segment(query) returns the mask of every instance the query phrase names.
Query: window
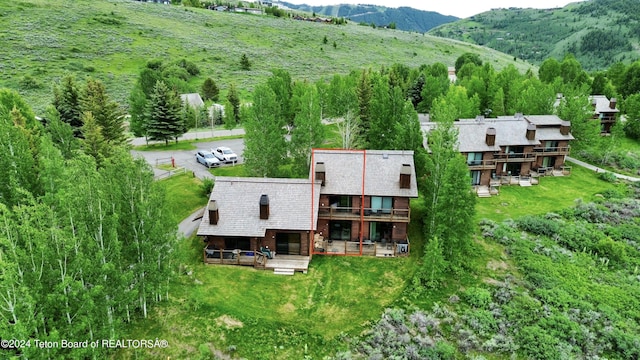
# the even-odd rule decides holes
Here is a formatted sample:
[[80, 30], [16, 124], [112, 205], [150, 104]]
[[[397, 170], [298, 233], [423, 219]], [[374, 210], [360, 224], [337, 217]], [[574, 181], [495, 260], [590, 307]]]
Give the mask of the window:
[[351, 201], [351, 196], [331, 196], [329, 200], [330, 202], [331, 207], [340, 211], [349, 211], [351, 207], [352, 202]]
[[372, 213], [381, 213], [390, 214], [393, 207], [392, 202], [393, 204], [393, 197], [387, 197], [371, 196], [371, 207]]
[[247, 250], [251, 250], [250, 245], [250, 240], [249, 238], [241, 237], [230, 237], [224, 239], [225, 241], [225, 249], [229, 250], [234, 249]]
[[483, 154], [479, 152], [474, 152], [476, 153], [468, 153], [467, 156], [467, 164], [470, 166], [481, 165], [482, 161]]
[[559, 142], [557, 141], [546, 141], [545, 144], [545, 148], [548, 150], [554, 150], [558, 148]]
[[351, 221], [330, 221], [330, 240], [338, 240], [349, 241], [351, 238]]
[[481, 176], [481, 172], [479, 171], [470, 171], [472, 183], [471, 185], [479, 185], [480, 183]]

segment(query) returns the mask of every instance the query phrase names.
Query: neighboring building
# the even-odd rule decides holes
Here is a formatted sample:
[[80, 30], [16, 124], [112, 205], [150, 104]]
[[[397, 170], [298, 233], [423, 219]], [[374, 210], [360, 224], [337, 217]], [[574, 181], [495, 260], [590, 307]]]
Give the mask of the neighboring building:
[[330, 150], [313, 150], [310, 179], [296, 179], [217, 177], [210, 199], [197, 232], [206, 243], [203, 254], [205, 263], [247, 265], [259, 268], [272, 268], [278, 271], [288, 266], [300, 271], [305, 271], [313, 254], [366, 255], [386, 257], [408, 255], [410, 250], [407, 232], [410, 216], [410, 199], [418, 196], [417, 184], [412, 151]]
[[611, 128], [617, 120], [619, 109], [616, 108], [617, 104], [617, 99], [615, 98], [608, 99], [605, 95], [593, 95], [589, 97], [589, 98], [593, 107], [593, 119], [599, 119], [601, 124], [601, 134], [610, 134]]
[[386, 256], [395, 256], [409, 253], [409, 240], [407, 236], [407, 230], [410, 219], [410, 198], [418, 197], [417, 183], [412, 151], [392, 151], [364, 150], [360, 151], [342, 150], [314, 150], [312, 158], [313, 162], [311, 171], [316, 180], [322, 181], [318, 219], [318, 235], [314, 244], [315, 253], [350, 254]]
[[456, 70], [455, 67], [450, 67], [452, 66], [448, 67], [448, 77], [450, 81], [450, 82], [455, 83], [457, 80]]
[[187, 104], [193, 108], [195, 109], [199, 109], [203, 107], [204, 106], [204, 102], [199, 93], [189, 93], [187, 94], [181, 94], [180, 96], [183, 103], [183, 104]]
[[206, 263], [220, 263], [258, 266], [264, 264], [264, 259], [260, 259], [257, 253], [268, 247], [273, 254], [309, 256], [312, 233], [316, 230], [318, 204], [320, 192], [320, 183], [313, 184], [306, 179], [216, 177], [215, 185], [197, 233], [198, 237], [203, 235], [206, 245], [204, 254]]
[[[454, 122], [458, 132], [458, 149], [467, 159], [472, 182], [479, 194], [497, 193], [497, 186], [504, 183], [514, 183], [526, 186], [536, 183], [535, 178], [540, 175], [553, 174], [555, 170], [565, 170], [565, 158], [569, 151], [569, 142], [574, 139], [570, 132], [570, 122], [562, 120], [555, 115], [527, 115], [517, 114], [513, 116], [502, 116], [495, 119], [486, 119], [480, 116], [475, 119], [464, 119]], [[423, 128], [427, 133], [436, 123], [424, 123]]]

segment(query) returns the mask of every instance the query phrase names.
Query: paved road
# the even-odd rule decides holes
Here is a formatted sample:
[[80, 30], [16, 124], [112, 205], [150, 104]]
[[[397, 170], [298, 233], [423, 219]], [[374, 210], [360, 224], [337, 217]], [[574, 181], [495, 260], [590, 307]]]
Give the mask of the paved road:
[[[609, 172], [608, 170], [604, 169], [598, 167], [573, 158], [566, 156], [566, 160], [575, 164], [597, 172]], [[640, 178], [634, 177], [629, 176], [612, 172], [616, 177], [617, 178], [635, 182], [640, 181]]]
[[[166, 151], [158, 150], [147, 151], [131, 150], [133, 157], [142, 157], [153, 167], [156, 177], [164, 175], [167, 171], [154, 168], [159, 164], [165, 164], [169, 163], [172, 156], [177, 167], [183, 167], [192, 172], [199, 178], [213, 178], [213, 176], [206, 167], [196, 161], [195, 156], [196, 151], [199, 150], [208, 150], [220, 146], [226, 146], [235, 151], [239, 158], [238, 163], [242, 163], [243, 159], [244, 143], [243, 139], [227, 139], [223, 140], [217, 140], [202, 142], [196, 144], [198, 150], [171, 150]], [[189, 133], [182, 137], [182, 139], [190, 139], [203, 138], [207, 138], [201, 134]], [[145, 144], [145, 138], [137, 138], [132, 144], [140, 143]], [[221, 166], [234, 166], [231, 164], [225, 164]], [[242, 131], [244, 133], [243, 129], [237, 129]]]

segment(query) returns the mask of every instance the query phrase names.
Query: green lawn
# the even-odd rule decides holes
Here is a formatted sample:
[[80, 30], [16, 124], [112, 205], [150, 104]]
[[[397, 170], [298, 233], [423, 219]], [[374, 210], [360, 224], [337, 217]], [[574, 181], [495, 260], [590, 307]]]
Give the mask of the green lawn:
[[186, 218], [197, 209], [205, 206], [209, 196], [205, 196], [202, 192], [202, 181], [193, 176], [191, 172], [173, 176], [160, 182], [165, 187], [167, 195], [167, 201], [174, 220], [176, 224]]
[[549, 176], [540, 178], [540, 183], [531, 187], [521, 187], [516, 185], [506, 186], [501, 186], [499, 195], [488, 198], [479, 198], [476, 207], [478, 220], [485, 218], [497, 221], [501, 221], [508, 218], [515, 218], [531, 214], [544, 214], [548, 212], [555, 212], [574, 205], [577, 198], [586, 201], [591, 201], [595, 199], [595, 195], [618, 186], [601, 180], [591, 171], [579, 166], [572, 166], [571, 175], [563, 177], [555, 177]]

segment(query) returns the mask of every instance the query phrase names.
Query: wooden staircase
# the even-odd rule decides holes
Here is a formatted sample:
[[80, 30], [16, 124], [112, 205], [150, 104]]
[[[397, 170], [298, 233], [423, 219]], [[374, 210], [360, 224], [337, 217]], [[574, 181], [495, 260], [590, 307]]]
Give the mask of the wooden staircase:
[[287, 275], [291, 276], [294, 275], [295, 270], [292, 268], [275, 268], [274, 270], [274, 274], [279, 275]]

